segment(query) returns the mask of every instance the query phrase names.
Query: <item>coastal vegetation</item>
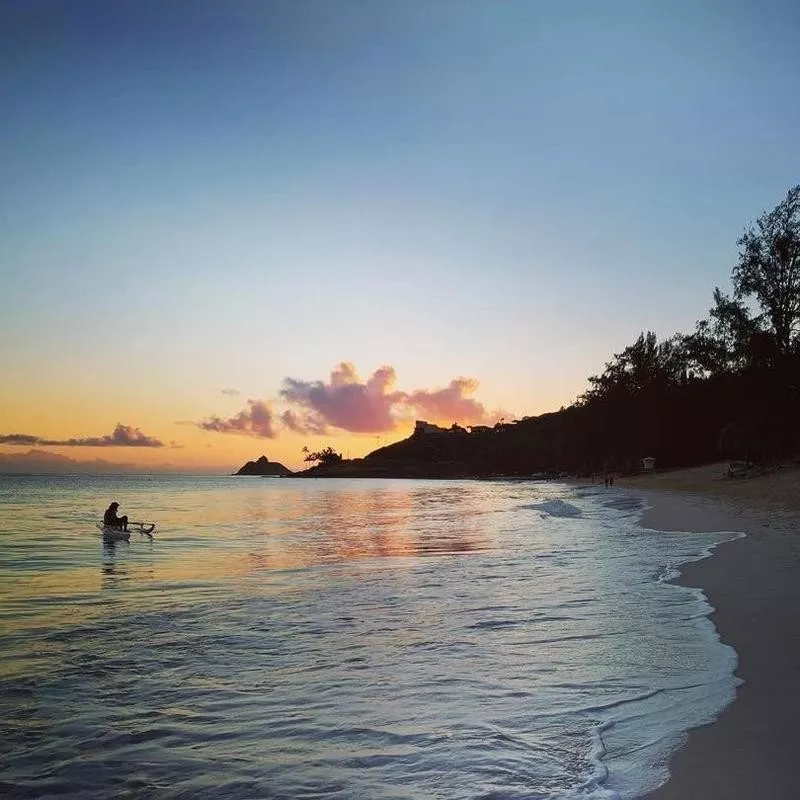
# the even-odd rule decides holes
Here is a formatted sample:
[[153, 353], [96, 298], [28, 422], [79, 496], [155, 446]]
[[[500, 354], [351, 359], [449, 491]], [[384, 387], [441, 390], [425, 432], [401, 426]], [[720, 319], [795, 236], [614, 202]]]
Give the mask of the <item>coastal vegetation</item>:
[[638, 470], [643, 457], [654, 458], [659, 467], [688, 466], [725, 458], [771, 463], [797, 452], [800, 411], [800, 186], [794, 186], [773, 210], [765, 213], [738, 239], [738, 260], [731, 271], [731, 294], [715, 287], [708, 316], [697, 323], [694, 331], [660, 339], [654, 331], [642, 332], [633, 343], [611, 357], [600, 374], [588, 377], [588, 388], [573, 404], [558, 411], [471, 432], [457, 426], [434, 433], [417, 432], [408, 439], [377, 449], [362, 459], [346, 460], [334, 452], [307, 453], [305, 460], [318, 462], [307, 474], [437, 477], [577, 473]]
[[333, 466], [343, 462], [343, 456], [329, 446], [323, 450], [311, 452], [307, 447], [303, 447], [304, 461], [308, 463], [317, 463], [322, 466]]

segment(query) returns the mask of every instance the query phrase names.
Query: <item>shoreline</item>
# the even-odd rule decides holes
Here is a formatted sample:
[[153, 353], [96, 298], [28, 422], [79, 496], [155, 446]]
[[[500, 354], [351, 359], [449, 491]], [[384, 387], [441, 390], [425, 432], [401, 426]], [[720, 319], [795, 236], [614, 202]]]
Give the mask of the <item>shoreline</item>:
[[795, 798], [799, 790], [795, 774], [800, 735], [800, 694], [794, 685], [800, 670], [800, 469], [793, 467], [781, 473], [742, 480], [722, 479], [724, 464], [617, 480], [617, 486], [641, 494], [649, 506], [640, 517], [641, 526], [665, 531], [744, 532], [746, 536], [720, 543], [709, 558], [682, 565], [675, 583], [701, 589], [714, 610], [709, 616], [722, 642], [733, 647], [739, 660], [735, 675], [743, 681], [737, 688], [735, 700], [711, 724], [690, 730], [685, 743], [670, 757], [668, 782], [643, 796], [648, 800], [751, 800], [758, 797]]

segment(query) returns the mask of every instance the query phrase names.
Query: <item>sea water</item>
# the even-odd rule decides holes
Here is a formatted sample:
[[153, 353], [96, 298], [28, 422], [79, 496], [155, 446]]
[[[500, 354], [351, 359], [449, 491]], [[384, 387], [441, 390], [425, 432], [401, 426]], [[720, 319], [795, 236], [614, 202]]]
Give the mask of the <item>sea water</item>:
[[[736, 653], [719, 642], [702, 593], [668, 583], [678, 564], [706, 555], [725, 534], [662, 533], [637, 526], [642, 501], [623, 490], [540, 482], [321, 480], [242, 478], [8, 476], [0, 479], [0, 795], [17, 797], [144, 798], [634, 798], [667, 779], [667, 759], [691, 727], [711, 721], [734, 696]], [[111, 499], [132, 519], [159, 523], [153, 540], [134, 534], [129, 542], [105, 543], [94, 525]]]

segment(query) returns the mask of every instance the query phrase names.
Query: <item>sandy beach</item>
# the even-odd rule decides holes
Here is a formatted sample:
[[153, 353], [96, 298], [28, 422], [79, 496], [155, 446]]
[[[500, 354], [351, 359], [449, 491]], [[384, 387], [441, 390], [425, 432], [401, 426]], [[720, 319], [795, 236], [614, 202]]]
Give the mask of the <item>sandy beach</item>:
[[800, 693], [795, 685], [800, 672], [800, 470], [796, 463], [769, 475], [740, 479], [724, 478], [727, 464], [714, 465], [618, 480], [618, 485], [643, 492], [650, 506], [641, 519], [643, 525], [661, 530], [744, 531], [748, 536], [719, 546], [712, 557], [685, 567], [679, 582], [702, 588], [715, 610], [712, 617], [722, 640], [735, 648], [739, 658], [738, 676], [744, 681], [737, 691], [737, 697], [714, 724], [691, 731], [686, 744], [673, 757], [669, 782], [647, 796], [651, 800], [741, 800], [794, 798], [800, 795], [796, 770], [800, 733]]

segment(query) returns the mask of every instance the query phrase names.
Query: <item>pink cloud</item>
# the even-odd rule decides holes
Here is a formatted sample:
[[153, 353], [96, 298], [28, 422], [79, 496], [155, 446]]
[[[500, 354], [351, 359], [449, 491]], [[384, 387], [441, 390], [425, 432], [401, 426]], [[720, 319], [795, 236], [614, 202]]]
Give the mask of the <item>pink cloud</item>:
[[286, 402], [301, 409], [301, 414], [294, 414], [290, 419], [294, 430], [305, 432], [324, 431], [330, 426], [355, 433], [378, 433], [392, 430], [396, 424], [394, 409], [403, 402], [405, 395], [401, 392], [390, 392], [396, 378], [394, 368], [387, 366], [381, 367], [365, 382], [361, 381], [353, 365], [343, 361], [331, 372], [329, 384], [322, 381], [306, 381], [290, 378], [285, 379], [280, 395]]
[[213, 416], [196, 424], [204, 430], [272, 438], [277, 436], [279, 427], [299, 434], [328, 435], [334, 429], [355, 433], [386, 433], [415, 417], [434, 422], [457, 422], [465, 425], [492, 424], [507, 414], [503, 412], [488, 412], [484, 405], [472, 397], [478, 386], [476, 379], [460, 377], [451, 381], [447, 387], [439, 389], [419, 389], [408, 393], [394, 389], [397, 374], [392, 366], [382, 366], [364, 381], [350, 362], [342, 362], [333, 369], [327, 381], [317, 380], [309, 381], [288, 377], [284, 379], [280, 397], [286, 407], [277, 413], [265, 401], [249, 399], [246, 408], [228, 419]]
[[285, 428], [297, 433], [320, 435], [325, 435], [330, 432], [328, 427], [323, 420], [312, 414], [306, 413], [300, 413], [290, 410], [286, 410], [281, 415], [281, 420]]
[[421, 417], [436, 422], [458, 422], [465, 425], [492, 424], [498, 421], [506, 412], [488, 412], [483, 404], [469, 396], [478, 389], [478, 381], [471, 378], [460, 377], [451, 381], [447, 388], [434, 390], [417, 390], [409, 394], [406, 399], [406, 405]]
[[0, 435], [0, 444], [15, 445], [35, 445], [81, 447], [163, 447], [164, 443], [154, 437], [147, 436], [140, 429], [118, 423], [111, 434], [98, 437], [79, 437], [60, 440], [49, 439], [27, 434], [14, 434]]
[[232, 433], [267, 438], [275, 438], [277, 434], [273, 418], [273, 412], [265, 402], [260, 400], [248, 399], [247, 407], [234, 416], [224, 419], [215, 415], [196, 424], [203, 430], [225, 433]]

